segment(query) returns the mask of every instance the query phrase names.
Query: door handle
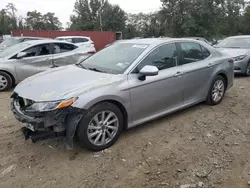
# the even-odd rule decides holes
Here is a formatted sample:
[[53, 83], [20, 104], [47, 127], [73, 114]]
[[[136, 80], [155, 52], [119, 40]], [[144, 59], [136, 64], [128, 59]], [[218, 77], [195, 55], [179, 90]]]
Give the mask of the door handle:
[[46, 58], [42, 61], [47, 61], [51, 60], [51, 58]]
[[209, 68], [213, 68], [211, 67], [213, 66], [210, 62], [207, 67]]
[[179, 70], [177, 73], [176, 71], [175, 77], [181, 76], [182, 74]]

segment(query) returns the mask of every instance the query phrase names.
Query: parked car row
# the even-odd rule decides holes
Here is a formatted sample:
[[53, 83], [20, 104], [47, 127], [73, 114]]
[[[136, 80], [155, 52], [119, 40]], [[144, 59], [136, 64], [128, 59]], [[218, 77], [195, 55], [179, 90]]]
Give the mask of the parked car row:
[[48, 39], [44, 38], [24, 37], [13, 37], [7, 39], [1, 44], [4, 49], [0, 54], [0, 91], [4, 91], [8, 90], [13, 86], [17, 84], [23, 80], [33, 75], [38, 73], [49, 69], [52, 67], [56, 67], [63, 66], [76, 63], [85, 59], [91, 55], [96, 52], [95, 48], [93, 44], [89, 45], [84, 45], [78, 46], [72, 43], [64, 41]]
[[[63, 56], [57, 63], [54, 59], [54, 64], [58, 65], [62, 62], [72, 65], [53, 68], [30, 77], [18, 84], [11, 95], [11, 109], [16, 119], [25, 125], [22, 130], [26, 138], [35, 142], [39, 140], [59, 136], [64, 136], [67, 148], [72, 149], [75, 136], [79, 143], [90, 150], [99, 151], [107, 148], [115, 143], [122, 131], [190, 106], [204, 101], [210, 105], [216, 105], [221, 102], [227, 90], [233, 86], [234, 70], [234, 63], [233, 58], [203, 41], [190, 39], [153, 38], [155, 39], [138, 39], [117, 41], [81, 62], [74, 64], [72, 56], [76, 54], [76, 49], [72, 49], [67, 57]], [[15, 61], [17, 66], [12, 68], [17, 71], [19, 66], [20, 76], [16, 75], [20, 82], [31, 72], [36, 73], [44, 66], [30, 67], [25, 58], [37, 58], [26, 56], [30, 54], [44, 53], [42, 49], [30, 50], [27, 43], [20, 44], [25, 50], [15, 51], [8, 56], [9, 61]], [[59, 41], [52, 41], [40, 42], [46, 49], [46, 58], [51, 57], [51, 62], [57, 55], [55, 47], [61, 43], [69, 46], [70, 43]], [[21, 72], [25, 70], [29, 70], [24, 76]]]

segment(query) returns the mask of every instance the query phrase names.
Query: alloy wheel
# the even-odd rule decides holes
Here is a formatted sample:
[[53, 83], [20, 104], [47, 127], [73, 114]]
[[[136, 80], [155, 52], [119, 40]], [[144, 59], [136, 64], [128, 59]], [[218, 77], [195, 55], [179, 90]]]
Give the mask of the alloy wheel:
[[225, 90], [225, 86], [223, 81], [222, 80], [218, 80], [214, 83], [212, 91], [212, 98], [214, 102], [219, 102], [223, 97]]
[[116, 114], [110, 111], [101, 111], [101, 112], [95, 115], [91, 120], [88, 125], [87, 135], [90, 142], [95, 145], [98, 146], [102, 146], [107, 144], [112, 141], [115, 137], [118, 131], [119, 126], [119, 122], [118, 118]]
[[8, 85], [8, 81], [7, 78], [1, 75], [0, 76], [0, 90], [4, 90], [7, 86]]

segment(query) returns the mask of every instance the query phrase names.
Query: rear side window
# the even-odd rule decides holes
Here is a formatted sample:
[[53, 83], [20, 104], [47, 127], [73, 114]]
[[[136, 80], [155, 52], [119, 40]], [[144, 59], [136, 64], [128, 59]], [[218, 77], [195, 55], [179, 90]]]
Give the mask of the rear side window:
[[68, 44], [64, 43], [57, 43], [53, 45], [55, 46], [54, 47], [53, 51], [54, 49], [54, 54], [62, 53], [71, 51], [77, 48], [75, 45]]
[[80, 43], [86, 42], [90, 41], [86, 38], [73, 38], [73, 42], [76, 43]]
[[180, 61], [180, 65], [191, 63], [203, 60], [210, 56], [210, 52], [202, 46], [201, 45], [197, 43], [187, 42], [182, 42], [181, 44], [180, 42], [181, 56]]

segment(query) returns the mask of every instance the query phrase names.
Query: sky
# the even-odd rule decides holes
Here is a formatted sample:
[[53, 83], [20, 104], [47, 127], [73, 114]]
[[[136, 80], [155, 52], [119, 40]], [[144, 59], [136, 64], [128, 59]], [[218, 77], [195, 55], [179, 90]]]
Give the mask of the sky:
[[[27, 12], [27, 11], [31, 11], [36, 10], [44, 14], [48, 12], [54, 12], [63, 24], [64, 28], [69, 20], [70, 15], [74, 12], [73, 11], [75, 0], [0, 0], [1, 1], [0, 5], [0, 9], [4, 8], [9, 2], [11, 2], [15, 4], [17, 9], [18, 9], [17, 16], [21, 16], [25, 17]], [[131, 13], [135, 13], [142, 12], [146, 13], [158, 10], [161, 5], [161, 4], [160, 0], [109, 0], [110, 3], [114, 4], [118, 4], [121, 8], [127, 12]]]

